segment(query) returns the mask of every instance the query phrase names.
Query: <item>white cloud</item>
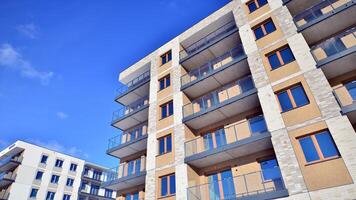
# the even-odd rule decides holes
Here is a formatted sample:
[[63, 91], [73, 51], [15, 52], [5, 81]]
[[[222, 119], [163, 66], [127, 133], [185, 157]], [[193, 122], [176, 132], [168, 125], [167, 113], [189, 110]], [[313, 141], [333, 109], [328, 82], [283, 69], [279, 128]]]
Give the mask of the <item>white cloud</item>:
[[54, 72], [43, 72], [38, 70], [34, 67], [32, 65], [28, 60], [23, 59], [22, 55], [14, 48], [9, 44], [5, 43], [0, 46], [0, 66], [6, 67], [19, 72], [23, 77], [33, 79], [38, 79], [40, 80], [42, 84], [47, 85], [52, 77], [53, 77]]
[[68, 114], [67, 114], [63, 112], [60, 111], [56, 113], [57, 117], [61, 119], [65, 119], [69, 117]]
[[39, 32], [39, 30], [37, 26], [33, 23], [28, 23], [30, 24], [25, 24], [17, 26], [16, 29], [18, 32], [31, 39], [35, 39], [38, 38]]
[[48, 149], [66, 154], [84, 159], [88, 159], [89, 157], [89, 155], [82, 150], [74, 146], [67, 147], [54, 140], [49, 141], [47, 142], [41, 141], [37, 139], [28, 139], [29, 142], [43, 147]]

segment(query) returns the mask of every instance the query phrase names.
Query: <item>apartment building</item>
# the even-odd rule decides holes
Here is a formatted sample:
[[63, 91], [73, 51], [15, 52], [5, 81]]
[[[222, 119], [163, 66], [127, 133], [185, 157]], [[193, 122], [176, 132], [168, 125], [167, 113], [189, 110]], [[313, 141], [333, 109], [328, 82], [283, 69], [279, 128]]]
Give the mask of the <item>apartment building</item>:
[[[0, 200], [80, 200], [113, 200], [117, 194], [111, 190], [100, 187], [101, 182], [105, 177], [104, 171], [107, 169], [74, 157], [42, 147], [22, 141], [16, 141], [16, 142], [0, 152]], [[94, 169], [95, 176], [91, 173]]]
[[103, 185], [117, 192], [117, 200], [157, 199], [172, 200], [261, 199], [356, 199], [356, 53], [356, 39], [355, 35], [356, 13], [355, 0], [233, 0], [223, 7], [120, 73], [119, 80], [126, 86], [119, 89], [115, 100], [124, 106], [113, 115], [112, 125], [120, 130], [120, 134], [109, 140], [108, 154], [121, 159], [118, 168], [110, 170], [110, 175]]

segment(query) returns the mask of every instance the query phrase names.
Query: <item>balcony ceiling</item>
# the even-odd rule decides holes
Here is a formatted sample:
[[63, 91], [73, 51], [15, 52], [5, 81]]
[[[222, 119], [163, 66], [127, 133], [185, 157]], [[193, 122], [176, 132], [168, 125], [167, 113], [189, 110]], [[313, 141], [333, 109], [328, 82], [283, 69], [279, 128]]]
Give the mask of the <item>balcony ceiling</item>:
[[331, 79], [336, 77], [342, 75], [349, 73], [355, 70], [356, 70], [355, 64], [356, 62], [356, 46], [348, 50], [351, 53], [344, 55], [342, 51], [340, 54], [335, 55], [330, 58], [326, 58], [326, 63], [325, 61], [318, 63], [318, 65], [322, 70], [327, 78], [327, 79]]
[[143, 172], [139, 175], [134, 175], [125, 177], [112, 181], [103, 183], [102, 186], [103, 187], [117, 191], [123, 190], [131, 188], [135, 188], [138, 186], [143, 185], [145, 184], [145, 180], [146, 172]]
[[141, 83], [124, 93], [117, 96], [115, 100], [119, 103], [123, 105], [129, 105], [129, 104], [134, 102], [138, 99], [140, 99], [144, 97], [149, 95], [149, 83], [150, 79], [147, 80]]
[[124, 130], [123, 131], [147, 121], [148, 119], [148, 111], [149, 103], [138, 110], [133, 112], [118, 119], [113, 122], [112, 125], [113, 126], [122, 130]]
[[122, 144], [107, 150], [107, 154], [116, 157], [120, 159], [134, 154], [142, 151], [146, 149], [147, 147], [147, 139], [148, 135], [146, 134], [133, 141]]

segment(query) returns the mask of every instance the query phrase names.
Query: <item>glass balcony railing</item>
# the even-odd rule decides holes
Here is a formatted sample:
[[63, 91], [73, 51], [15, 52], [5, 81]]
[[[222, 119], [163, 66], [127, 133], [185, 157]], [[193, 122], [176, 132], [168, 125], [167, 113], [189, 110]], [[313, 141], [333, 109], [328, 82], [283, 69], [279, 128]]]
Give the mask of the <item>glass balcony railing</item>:
[[297, 27], [301, 27], [310, 22], [320, 17], [328, 14], [333, 12], [338, 8], [352, 1], [350, 0], [324, 0], [299, 14], [295, 16], [294, 17], [294, 21], [297, 26]]
[[4, 190], [0, 191], [0, 198], [1, 200], [5, 200], [9, 199], [9, 197], [10, 193], [8, 191]]
[[[262, 114], [246, 122], [240, 123], [230, 126], [225, 127], [205, 134], [202, 136], [186, 142], [185, 145], [185, 156], [187, 157], [203, 152], [215, 149], [218, 149], [230, 144], [247, 138], [256, 136], [264, 134], [268, 131]], [[242, 127], [251, 127], [249, 131], [240, 131], [240, 128], [245, 129]]]
[[128, 163], [123, 163], [121, 164], [117, 167], [111, 169], [105, 172], [106, 176], [105, 177], [104, 182], [109, 182], [117, 180], [123, 178], [131, 176], [138, 176], [145, 172], [146, 168], [146, 158], [147, 157], [143, 156], [141, 158], [134, 160], [126, 162]]
[[181, 85], [183, 86], [197, 79], [199, 79], [203, 77], [208, 75], [217, 70], [221, 67], [226, 65], [244, 56], [245, 54], [244, 50], [241, 44], [237, 47], [232, 49], [220, 56], [197, 68], [194, 69], [181, 77]]
[[108, 149], [111, 149], [120, 145], [130, 142], [134, 141], [147, 134], [147, 124], [142, 124], [138, 126], [124, 132], [123, 132], [117, 136], [113, 137], [114, 138], [109, 139]]
[[312, 47], [311, 51], [315, 60], [318, 62], [330, 57], [331, 56], [335, 55], [335, 54], [343, 52], [351, 48], [356, 46], [356, 27], [354, 27], [341, 33], [331, 38], [326, 40], [319, 44]]
[[180, 58], [181, 60], [187, 57], [192, 54], [196, 53], [197, 52], [201, 49], [205, 47], [214, 42], [222, 37], [226, 34], [236, 29], [237, 27], [235, 21], [230, 21], [214, 31], [203, 38], [199, 40], [191, 45], [180, 51]]
[[5, 165], [11, 161], [17, 162], [21, 162], [23, 158], [22, 156], [9, 156], [1, 160], [0, 161], [0, 167], [4, 165]]
[[12, 172], [4, 172], [0, 174], [0, 181], [4, 179], [13, 180], [15, 180], [16, 176], [16, 174]]
[[351, 105], [355, 103], [356, 101], [356, 80], [354, 80], [340, 87], [334, 89], [334, 94], [340, 106], [343, 107]]
[[[270, 194], [274, 192], [286, 191], [285, 185], [283, 180], [281, 174], [279, 167], [273, 168], [246, 174], [224, 179], [217, 181], [209, 181], [209, 183], [188, 188], [188, 200], [208, 200], [231, 199], [237, 199], [242, 197], [246, 197], [254, 195], [262, 195], [268, 193]], [[273, 197], [275, 198], [282, 197], [277, 195]], [[265, 179], [266, 176], [269, 179]]]
[[114, 122], [120, 118], [124, 117], [125, 115], [129, 115], [129, 114], [134, 112], [147, 105], [148, 105], [149, 101], [148, 95], [136, 101], [129, 105], [125, 106], [117, 111], [114, 112], [113, 115], [112, 121]]
[[128, 82], [127, 84], [123, 86], [118, 89], [117, 90], [117, 95], [120, 95], [126, 92], [137, 85], [141, 83], [145, 82], [145, 81], [150, 79], [150, 71], [147, 71], [145, 72], [132, 80], [133, 81]]
[[255, 88], [253, 81], [251, 77], [252, 76], [249, 76], [244, 78], [227, 85], [223, 87], [204, 96], [192, 101], [192, 102], [187, 104], [183, 106], [183, 117], [185, 117], [202, 112], [210, 108], [218, 105], [230, 99], [243, 94]]

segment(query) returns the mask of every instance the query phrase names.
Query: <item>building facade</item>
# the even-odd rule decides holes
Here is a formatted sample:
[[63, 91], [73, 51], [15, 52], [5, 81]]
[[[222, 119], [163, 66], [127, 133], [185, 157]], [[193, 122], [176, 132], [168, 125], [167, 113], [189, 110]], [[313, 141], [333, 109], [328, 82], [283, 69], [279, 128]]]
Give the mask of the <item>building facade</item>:
[[[80, 159], [41, 147], [36, 145], [21, 141], [17, 141], [4, 150], [0, 152], [0, 200], [78, 200], [111, 200], [115, 198], [116, 193], [110, 190], [99, 187], [104, 177], [105, 168], [92, 164]], [[95, 169], [98, 175], [94, 177], [89, 174], [83, 173], [88, 169]], [[98, 183], [95, 186], [93, 182]]]
[[118, 80], [126, 85], [119, 90], [115, 101], [123, 105], [122, 109], [114, 113], [112, 125], [123, 132], [110, 140], [107, 153], [120, 159], [120, 165], [110, 171], [111, 175], [102, 185], [117, 191], [117, 200], [155, 199], [204, 200], [231, 199], [356, 199], [356, 53], [356, 11], [355, 0], [233, 0], [226, 5], [122, 72]]

